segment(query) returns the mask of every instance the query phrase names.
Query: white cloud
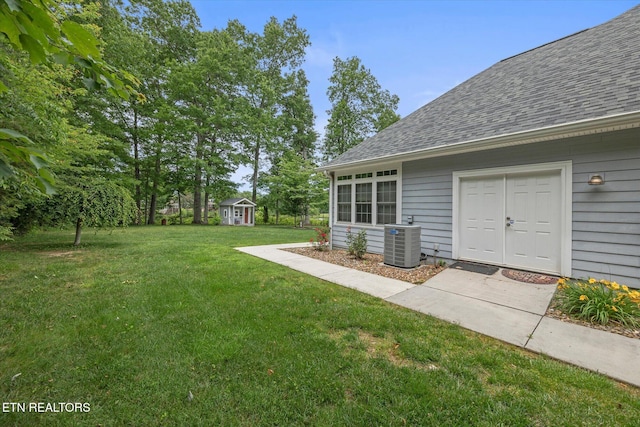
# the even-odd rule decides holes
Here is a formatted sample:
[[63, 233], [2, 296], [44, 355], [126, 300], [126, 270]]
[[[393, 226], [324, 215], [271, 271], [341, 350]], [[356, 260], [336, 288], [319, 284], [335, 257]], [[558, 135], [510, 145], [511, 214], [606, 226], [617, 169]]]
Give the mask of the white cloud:
[[329, 50], [324, 47], [311, 45], [306, 50], [306, 63], [311, 66], [315, 66], [323, 68], [332, 68], [333, 64], [333, 60], [336, 55]]

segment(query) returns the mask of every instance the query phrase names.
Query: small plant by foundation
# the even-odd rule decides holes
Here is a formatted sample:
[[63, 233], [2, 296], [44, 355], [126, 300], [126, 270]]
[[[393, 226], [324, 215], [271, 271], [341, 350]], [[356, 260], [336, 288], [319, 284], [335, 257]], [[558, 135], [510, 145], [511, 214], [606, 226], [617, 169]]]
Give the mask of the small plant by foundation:
[[354, 235], [349, 227], [347, 230], [346, 242], [348, 249], [349, 254], [354, 256], [358, 259], [363, 259], [367, 249], [367, 235], [366, 230], [362, 229], [358, 233]]
[[329, 249], [329, 239], [330, 229], [327, 227], [316, 227], [315, 229], [316, 235], [315, 239], [311, 237], [310, 241], [315, 250], [322, 251]]

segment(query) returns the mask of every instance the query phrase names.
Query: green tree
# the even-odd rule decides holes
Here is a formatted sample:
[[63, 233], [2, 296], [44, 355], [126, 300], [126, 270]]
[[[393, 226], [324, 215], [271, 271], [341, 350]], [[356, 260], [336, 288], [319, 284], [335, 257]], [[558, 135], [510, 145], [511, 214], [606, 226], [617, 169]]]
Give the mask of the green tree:
[[57, 177], [58, 187], [57, 193], [44, 199], [37, 207], [41, 223], [58, 226], [71, 224], [75, 225], [76, 233], [74, 244], [79, 246], [83, 226], [99, 228], [104, 227], [110, 228], [129, 225], [134, 219], [136, 212], [135, 205], [128, 189], [117, 180], [111, 179], [115, 165], [109, 138], [101, 134], [92, 133], [87, 126], [79, 127], [67, 124], [66, 135], [66, 143], [58, 145], [52, 152], [53, 162], [51, 166]]
[[[17, 162], [8, 155], [1, 160], [12, 170], [0, 177], [0, 203], [10, 208], [6, 210], [18, 215], [11, 219], [11, 225], [26, 229], [30, 223], [74, 222], [76, 226], [78, 244], [82, 224], [97, 226], [128, 225], [130, 211], [128, 191], [111, 178], [117, 175], [113, 140], [84, 125], [82, 119], [70, 113], [77, 110], [75, 103], [81, 96], [91, 97], [103, 92], [120, 99], [133, 96], [140, 101], [144, 97], [132, 88], [139, 82], [128, 73], [118, 71], [102, 59], [102, 52], [98, 48], [100, 29], [91, 23], [99, 16], [99, 5], [95, 3], [62, 4], [52, 1], [2, 1], [0, 3], [0, 67], [8, 73], [0, 73], [2, 85], [0, 96], [3, 107], [0, 117], [0, 128], [7, 123], [14, 129], [2, 131], [30, 145], [24, 149], [11, 141], [3, 140], [1, 149], [20, 154], [28, 154], [32, 167], [25, 161]], [[31, 173], [45, 179], [45, 184], [53, 182], [53, 176], [42, 161], [45, 150], [56, 178], [56, 193], [52, 198], [35, 193], [28, 177]], [[0, 234], [7, 236], [6, 230], [10, 226], [0, 223]], [[108, 91], [95, 91], [104, 87]], [[78, 70], [82, 79], [78, 82]]]
[[100, 228], [104, 227], [111, 228], [125, 226], [134, 221], [136, 214], [136, 207], [133, 199], [127, 189], [115, 183], [106, 180], [98, 179], [91, 182], [79, 182], [64, 191], [53, 196], [48, 202], [50, 209], [55, 209], [65, 214], [49, 218], [54, 223], [66, 224], [71, 221], [75, 221], [75, 234], [74, 245], [80, 245], [83, 226]]
[[309, 37], [305, 30], [298, 26], [297, 19], [294, 15], [281, 23], [273, 16], [265, 25], [262, 34], [250, 34], [243, 31], [236, 31], [239, 42], [248, 49], [252, 59], [252, 72], [248, 77], [244, 95], [250, 104], [251, 112], [247, 124], [244, 140], [246, 152], [252, 167], [252, 201], [256, 202], [259, 175], [262, 161], [271, 153], [279, 151], [277, 145], [279, 131], [281, 127], [282, 113], [287, 96], [299, 81], [295, 78], [304, 60], [305, 50], [310, 44]]
[[[300, 179], [291, 181], [285, 174], [290, 173], [297, 177], [311, 179], [314, 175], [306, 172], [300, 175], [301, 169], [314, 169], [313, 161], [315, 157], [317, 134], [313, 127], [315, 118], [307, 91], [308, 81], [303, 70], [299, 70], [287, 77], [290, 89], [283, 99], [283, 106], [282, 113], [279, 117], [279, 125], [277, 143], [273, 145], [269, 154], [270, 170], [265, 180], [261, 180], [261, 186], [270, 193], [265, 199], [268, 203], [264, 205], [265, 214], [268, 218], [269, 205], [276, 209], [276, 222], [278, 222], [279, 212], [288, 205], [296, 208], [289, 210], [296, 215], [303, 213], [305, 217], [304, 224], [308, 223], [309, 204], [310, 200], [307, 196], [302, 198], [306, 204], [299, 206], [296, 202], [300, 200], [291, 186], [299, 181], [301, 194], [308, 194], [307, 186], [314, 184]], [[279, 182], [285, 182], [290, 186], [284, 194]]]
[[266, 200], [267, 206], [269, 205], [275, 210], [276, 218], [277, 224], [281, 213], [302, 217], [307, 217], [310, 206], [321, 204], [326, 200], [328, 181], [324, 176], [316, 171], [316, 165], [311, 161], [304, 158], [292, 150], [288, 150], [274, 166], [270, 174], [264, 174], [261, 181], [268, 193]]
[[[67, 8], [58, 1], [50, 0], [0, 0], [0, 43], [14, 50], [27, 53], [32, 64], [43, 64], [49, 67], [54, 67], [58, 64], [71, 66], [82, 72], [82, 82], [89, 89], [105, 88], [111, 92], [123, 98], [138, 94], [134, 87], [140, 83], [132, 74], [115, 68], [103, 60], [98, 44], [98, 39], [81, 24], [69, 18], [69, 14], [74, 12], [75, 8]], [[41, 190], [50, 192], [53, 178], [44, 166], [45, 155], [36, 148], [43, 142], [32, 140], [14, 129], [4, 128], [0, 130], [0, 181], [16, 174], [34, 177]], [[11, 89], [10, 75], [5, 68], [0, 76], [0, 94]], [[1, 52], [6, 55], [8, 50], [5, 46]]]
[[333, 107], [328, 112], [329, 120], [325, 130], [323, 153], [325, 160], [329, 160], [339, 155], [395, 122], [400, 118], [396, 112], [399, 101], [398, 95], [393, 95], [387, 90], [383, 90], [377, 80], [356, 56], [345, 60], [335, 57], [334, 62], [333, 73], [329, 80], [331, 84], [326, 92]]
[[162, 184], [167, 168], [165, 164], [170, 157], [166, 148], [180, 132], [175, 132], [172, 120], [176, 116], [174, 104], [167, 97], [167, 86], [172, 69], [192, 59], [195, 53], [195, 43], [200, 22], [189, 1], [134, 0], [123, 4], [116, 1], [101, 3], [100, 19], [96, 22], [101, 28], [104, 41], [104, 57], [118, 66], [132, 70], [141, 78], [140, 92], [146, 96], [144, 104], [134, 97], [124, 100], [111, 97], [89, 97], [83, 107], [91, 122], [94, 129], [124, 143], [128, 148], [123, 159], [126, 163], [125, 167], [130, 175], [130, 183], [140, 215], [135, 222], [141, 224], [146, 216], [146, 223], [153, 223], [159, 197], [167, 191]]
[[281, 141], [280, 147], [285, 150], [292, 150], [306, 160], [311, 160], [315, 157], [316, 145], [318, 135], [314, 128], [315, 117], [308, 93], [308, 86], [309, 82], [303, 69], [296, 72], [288, 76], [290, 92], [286, 94], [283, 100], [283, 110], [280, 119], [280, 127], [279, 133]]
[[[226, 29], [200, 33], [194, 60], [180, 65], [173, 70], [170, 81], [170, 93], [189, 139], [192, 143], [193, 163], [194, 224], [206, 223], [206, 217], [202, 218], [202, 207], [207, 207], [210, 198], [229, 193], [234, 188], [229, 179], [231, 173], [236, 169], [241, 157], [237, 154], [240, 149], [237, 142], [240, 138], [241, 128], [240, 124], [245, 121], [246, 101], [241, 97], [240, 88], [249, 66], [248, 58], [230, 32]], [[202, 197], [204, 190], [204, 204]]]

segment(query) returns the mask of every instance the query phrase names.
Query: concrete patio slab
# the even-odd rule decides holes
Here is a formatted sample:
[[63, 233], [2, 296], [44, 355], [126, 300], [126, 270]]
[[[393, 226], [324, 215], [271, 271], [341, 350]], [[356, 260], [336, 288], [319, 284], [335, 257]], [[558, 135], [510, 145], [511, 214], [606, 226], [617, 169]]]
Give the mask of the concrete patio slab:
[[290, 252], [281, 250], [281, 249], [306, 246], [309, 244], [285, 244], [262, 246], [240, 247], [236, 248], [236, 250], [267, 260], [278, 263], [281, 261], [289, 259], [298, 259], [303, 258], [308, 259], [310, 258]]
[[373, 274], [350, 269], [346, 269], [349, 271], [327, 274], [318, 277], [339, 285], [360, 291], [376, 297], [385, 299], [397, 294], [418, 286], [403, 281], [386, 278], [378, 275]]
[[395, 304], [421, 312], [459, 325], [465, 328], [487, 335], [518, 346], [524, 346], [540, 321], [541, 316], [474, 298], [424, 286], [419, 286], [388, 298], [386, 300]]
[[325, 276], [336, 274], [343, 274], [351, 270], [349, 268], [325, 262], [314, 260], [316, 262], [311, 262], [309, 258], [298, 254], [296, 258], [288, 258], [282, 261], [281, 264], [289, 267], [295, 270], [321, 278], [325, 279]]
[[423, 284], [425, 286], [493, 303], [540, 315], [544, 315], [555, 290], [555, 285], [538, 285], [519, 282], [506, 278], [498, 272], [490, 276], [462, 270], [447, 269], [437, 275]]
[[554, 358], [601, 373], [624, 382], [640, 387], [640, 370], [637, 366], [637, 362], [640, 358], [640, 340], [578, 325], [551, 318], [544, 317], [525, 348], [535, 352], [542, 353]]

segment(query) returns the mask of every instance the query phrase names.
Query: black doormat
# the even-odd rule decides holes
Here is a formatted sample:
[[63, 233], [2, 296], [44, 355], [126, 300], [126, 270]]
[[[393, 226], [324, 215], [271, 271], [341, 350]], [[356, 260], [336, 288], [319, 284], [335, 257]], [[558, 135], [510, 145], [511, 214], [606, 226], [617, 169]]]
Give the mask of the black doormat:
[[451, 265], [450, 268], [478, 273], [488, 275], [492, 275], [498, 271], [499, 267], [492, 266], [467, 262], [460, 262], [460, 261]]

